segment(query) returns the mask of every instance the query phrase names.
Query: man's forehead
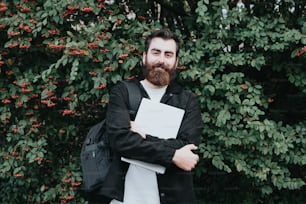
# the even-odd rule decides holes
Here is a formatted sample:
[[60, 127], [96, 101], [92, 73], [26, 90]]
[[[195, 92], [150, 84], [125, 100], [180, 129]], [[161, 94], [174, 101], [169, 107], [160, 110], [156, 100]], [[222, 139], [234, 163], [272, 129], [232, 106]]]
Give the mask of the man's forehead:
[[176, 53], [176, 44], [174, 40], [172, 39], [165, 39], [157, 37], [155, 38], [153, 38], [150, 44], [149, 49], [150, 50], [154, 49], [155, 50], [159, 50], [168, 52], [172, 52]]

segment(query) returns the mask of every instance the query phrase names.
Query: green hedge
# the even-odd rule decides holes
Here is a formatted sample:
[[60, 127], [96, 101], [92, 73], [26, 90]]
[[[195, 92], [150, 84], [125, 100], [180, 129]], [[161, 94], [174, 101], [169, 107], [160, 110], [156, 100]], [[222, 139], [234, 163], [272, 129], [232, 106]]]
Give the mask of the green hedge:
[[79, 191], [82, 181], [79, 156], [82, 143], [89, 126], [104, 118], [110, 88], [119, 80], [133, 77], [139, 73], [138, 63], [141, 58], [143, 47], [143, 38], [153, 29], [167, 26], [173, 29], [182, 39], [182, 48], [179, 69], [179, 79], [197, 94], [201, 103], [204, 126], [200, 148], [202, 160], [195, 172], [195, 180], [200, 201], [204, 203], [215, 202], [229, 203], [238, 202], [306, 202], [305, 199], [306, 129], [305, 117], [293, 123], [272, 119], [267, 114], [276, 94], [269, 85], [255, 78], [256, 73], [278, 73], [297, 89], [300, 96], [305, 97], [306, 89], [305, 65], [306, 59], [306, 40], [305, 1], [280, 1], [277, 8], [274, 2], [266, 1], [255, 3], [245, 2], [245, 8], [237, 7], [236, 3], [223, 0], [209, 2], [208, 0], [194, 1], [159, 1], [161, 10], [156, 9], [154, 2], [128, 1], [110, 4], [102, 0], [32, 0], [16, 1], [3, 0], [0, 4], [0, 185], [0, 203], [85, 203]]

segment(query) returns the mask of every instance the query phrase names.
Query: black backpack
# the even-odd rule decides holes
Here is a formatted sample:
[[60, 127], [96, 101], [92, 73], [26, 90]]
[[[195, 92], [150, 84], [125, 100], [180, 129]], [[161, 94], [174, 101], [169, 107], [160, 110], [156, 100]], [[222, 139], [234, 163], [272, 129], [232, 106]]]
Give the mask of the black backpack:
[[[108, 135], [106, 133], [106, 124], [105, 119], [97, 124], [91, 127], [82, 146], [81, 155], [80, 154], [83, 180], [83, 184], [82, 191], [86, 193], [90, 193], [96, 190], [102, 186], [106, 176], [107, 175], [112, 161]], [[123, 81], [128, 90], [130, 108], [130, 115], [135, 116], [141, 100], [141, 94], [139, 88], [136, 83], [134, 83], [131, 81]]]

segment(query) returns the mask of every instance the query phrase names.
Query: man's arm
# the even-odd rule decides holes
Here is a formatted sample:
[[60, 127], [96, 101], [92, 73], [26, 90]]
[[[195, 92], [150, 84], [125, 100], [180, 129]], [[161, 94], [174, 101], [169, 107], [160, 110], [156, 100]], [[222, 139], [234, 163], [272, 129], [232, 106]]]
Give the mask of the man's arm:
[[[195, 167], [199, 160], [199, 156], [198, 155], [193, 153], [192, 151], [198, 149], [198, 147], [193, 144], [188, 144], [176, 150], [174, 156], [173, 154], [172, 162], [178, 167], [186, 171], [190, 171], [195, 168]], [[145, 139], [146, 139], [146, 134], [143, 132], [137, 130], [133, 121], [131, 121], [131, 131], [138, 133], [140, 135]]]

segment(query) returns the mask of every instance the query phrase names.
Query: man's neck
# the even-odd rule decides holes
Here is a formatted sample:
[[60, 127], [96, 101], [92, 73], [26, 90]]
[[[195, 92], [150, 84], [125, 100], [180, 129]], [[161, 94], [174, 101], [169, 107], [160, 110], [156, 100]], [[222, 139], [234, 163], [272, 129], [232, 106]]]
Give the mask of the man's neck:
[[144, 83], [150, 88], [155, 89], [160, 89], [165, 87], [168, 85], [164, 86], [158, 86], [153, 84], [149, 81], [146, 79], [144, 79]]

